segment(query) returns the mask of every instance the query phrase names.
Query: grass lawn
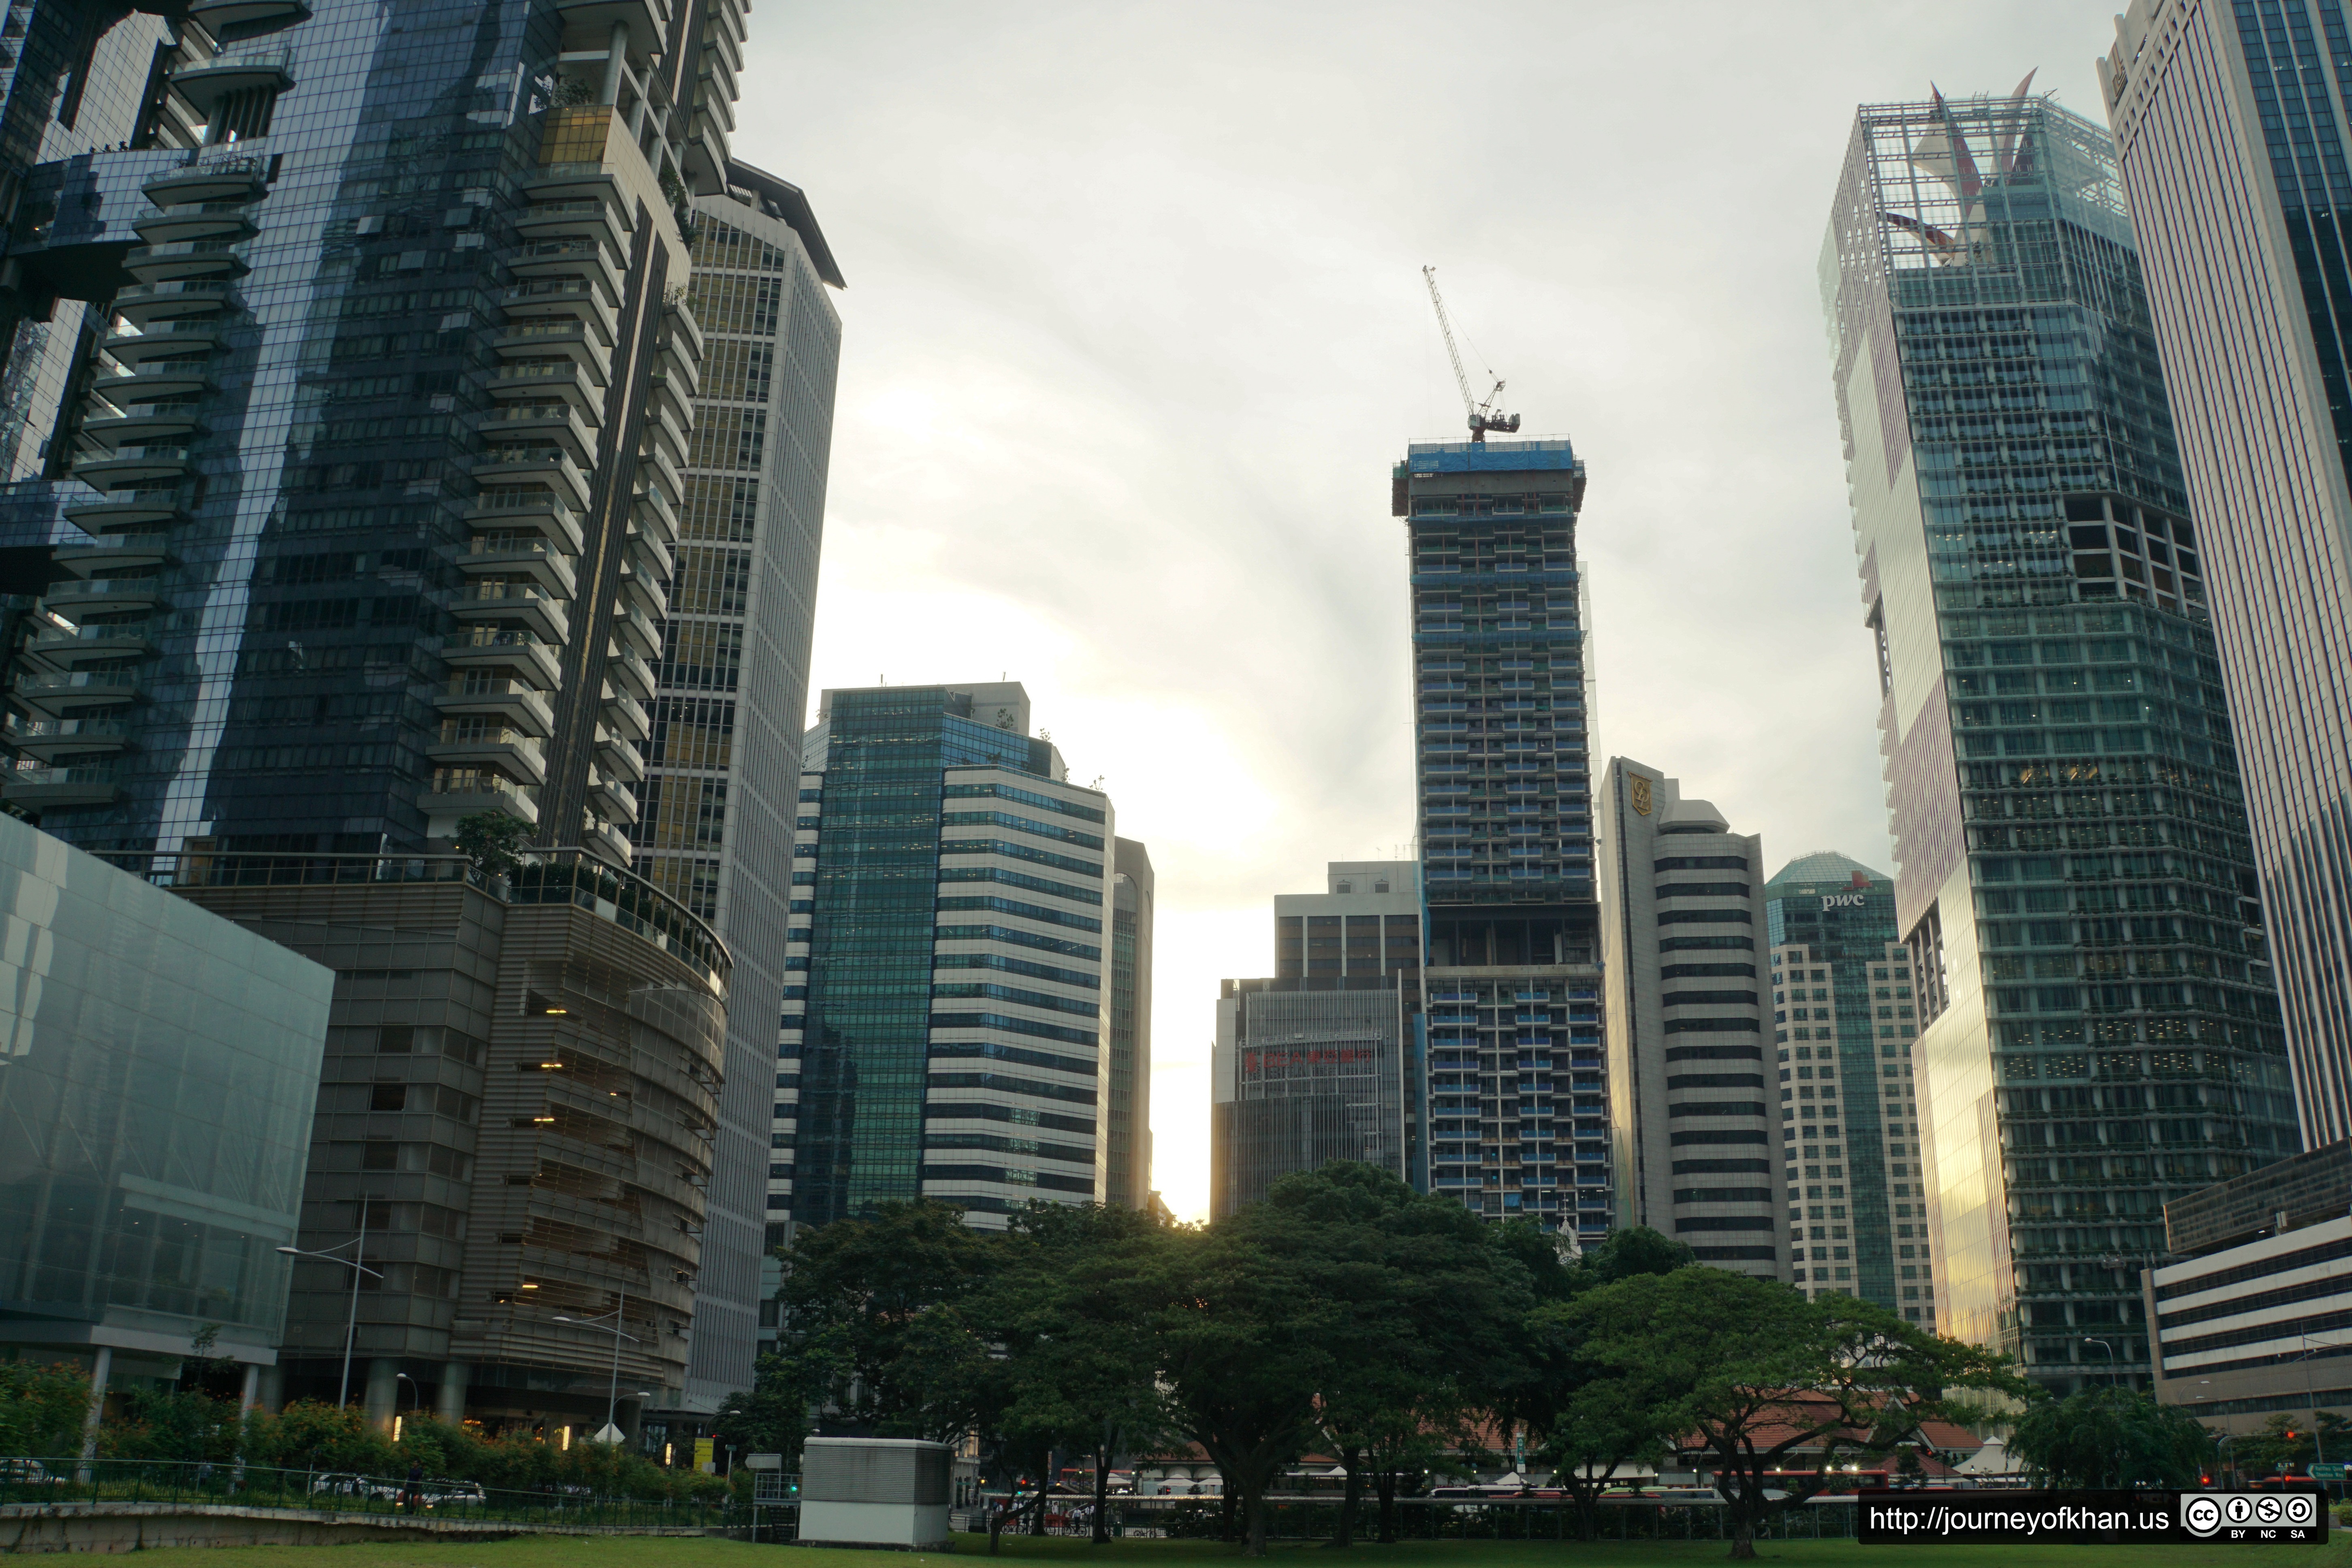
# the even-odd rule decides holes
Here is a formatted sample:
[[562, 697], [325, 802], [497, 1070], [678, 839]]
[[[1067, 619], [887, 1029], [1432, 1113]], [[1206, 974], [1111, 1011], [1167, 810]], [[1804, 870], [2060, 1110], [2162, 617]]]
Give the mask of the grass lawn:
[[[873, 1552], [758, 1545], [717, 1540], [627, 1537], [549, 1537], [482, 1544], [361, 1543], [326, 1547], [203, 1549], [204, 1568], [940, 1568], [935, 1553]], [[2047, 1547], [1937, 1546], [1864, 1549], [1849, 1540], [1766, 1542], [1759, 1548], [1760, 1561], [1793, 1568], [2352, 1568], [2352, 1531], [2337, 1530], [2326, 1547]], [[1313, 1542], [1275, 1542], [1271, 1554], [1298, 1568], [1690, 1568], [1725, 1561], [1728, 1543], [1414, 1542], [1333, 1552]], [[1233, 1560], [1234, 1551], [1209, 1541], [1125, 1541], [1098, 1550], [1081, 1539], [1004, 1536], [999, 1561], [1055, 1568], [1157, 1568]], [[986, 1556], [985, 1537], [959, 1537], [953, 1557], [968, 1561]]]

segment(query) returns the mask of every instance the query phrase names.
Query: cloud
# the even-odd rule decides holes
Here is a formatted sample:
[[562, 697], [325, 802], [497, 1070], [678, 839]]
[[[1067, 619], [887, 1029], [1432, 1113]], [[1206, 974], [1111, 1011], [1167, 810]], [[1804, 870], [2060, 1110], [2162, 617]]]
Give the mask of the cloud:
[[1433, 262], [1483, 364], [1506, 376], [1528, 431], [1572, 435], [1592, 477], [1580, 533], [1598, 636], [1599, 752], [1640, 756], [1764, 837], [1774, 864], [1820, 847], [1889, 863], [1874, 725], [1878, 694], [1861, 615], [1814, 266], [1856, 102], [2005, 89], [2032, 65], [2079, 110], [2099, 116], [2089, 61], [2105, 44], [2108, 8], [2084, 0], [1885, 5], [1351, 4], [889, 3], [755, 12], [737, 153], [804, 186], [851, 284], [817, 623], [816, 685], [1017, 678], [1081, 779], [1104, 774], [1124, 833], [1150, 844], [1160, 883], [1154, 1120], [1160, 1185], [1181, 1213], [1206, 1206], [1206, 1051], [1219, 978], [1265, 972], [1273, 894], [1319, 889], [1324, 860], [1390, 856], [1412, 835], [1404, 557], [1386, 481], [1408, 440], [1454, 437], [1462, 416], [1418, 271]]

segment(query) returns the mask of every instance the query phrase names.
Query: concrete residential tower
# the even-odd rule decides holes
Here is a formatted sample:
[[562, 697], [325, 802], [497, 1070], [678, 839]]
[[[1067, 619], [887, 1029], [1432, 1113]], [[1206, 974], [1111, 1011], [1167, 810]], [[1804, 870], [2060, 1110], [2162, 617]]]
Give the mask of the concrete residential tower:
[[2175, 537], [2171, 563], [2152, 537], [2149, 568], [2200, 569], [2207, 584], [2242, 755], [2269, 938], [2254, 956], [2275, 963], [2305, 1142], [2313, 1147], [2352, 1135], [2352, 300], [2339, 221], [2352, 196], [2347, 132], [2352, 121], [2352, 42], [2338, 0], [2274, 0], [2231, 5], [2210, 0], [2137, 0], [2117, 20], [2117, 41], [2099, 65], [2178, 431], [2194, 532]]
[[1766, 1278], [1788, 1279], [1790, 1257], [1780, 1235], [1783, 1126], [1773, 1101], [1766, 1061], [1760, 838], [1735, 834], [1712, 805], [1682, 797], [1678, 781], [1629, 759], [1612, 758], [1603, 782], [1600, 864], [1607, 917], [1601, 925], [1609, 1089], [1620, 1223], [1650, 1226], [1690, 1245], [1700, 1260]]
[[1106, 1173], [1104, 1202], [1124, 1207], [1144, 1209], [1150, 1202], [1153, 1151], [1150, 1118], [1152, 958], [1156, 880], [1147, 847], [1133, 839], [1117, 838], [1114, 856]]
[[2180, 549], [2188, 508], [2130, 227], [2106, 135], [2051, 102], [2024, 96], [1870, 106], [1860, 111], [1823, 245], [1822, 280], [1856, 533], [1862, 620], [1873, 639], [1895, 854], [1895, 922], [1913, 968], [1928, 1176], [1938, 1329], [2019, 1352], [2030, 1374], [2060, 1392], [2147, 1357], [2138, 1277], [2165, 1253], [2160, 1204], [2294, 1149], [2284, 1037], [2259, 935], [2250, 939], [2253, 858], [2200, 574]]
[[1566, 439], [1414, 444], [1392, 472], [1392, 512], [1406, 521], [1413, 621], [1417, 806], [1426, 913], [1430, 1184], [1494, 1218], [1522, 1215], [1580, 1236], [1604, 1236], [1612, 1214], [1599, 1017], [1598, 905], [1594, 891], [1584, 656], [1575, 534], [1586, 475]]

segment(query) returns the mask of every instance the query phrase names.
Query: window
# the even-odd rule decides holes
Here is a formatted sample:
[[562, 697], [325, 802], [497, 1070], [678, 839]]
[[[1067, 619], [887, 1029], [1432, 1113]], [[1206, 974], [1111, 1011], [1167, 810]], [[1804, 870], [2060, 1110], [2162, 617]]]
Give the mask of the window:
[[372, 1086], [370, 1111], [400, 1111], [406, 1108], [407, 1086], [404, 1083], [377, 1083]]

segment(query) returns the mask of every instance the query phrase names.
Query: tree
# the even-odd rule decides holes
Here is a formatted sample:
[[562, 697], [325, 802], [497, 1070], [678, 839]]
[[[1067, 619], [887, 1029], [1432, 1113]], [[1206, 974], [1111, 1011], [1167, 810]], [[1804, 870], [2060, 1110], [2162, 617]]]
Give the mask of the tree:
[[2011, 1452], [2061, 1486], [2095, 1489], [2116, 1489], [2150, 1485], [2176, 1489], [2198, 1487], [2217, 1447], [2211, 1434], [2183, 1409], [2161, 1405], [2147, 1393], [2106, 1384], [2063, 1398], [2038, 1397], [2017, 1419], [2010, 1445]]
[[[1885, 1453], [1942, 1410], [1946, 1389], [1974, 1386], [2022, 1395], [2026, 1386], [2000, 1355], [1927, 1333], [1883, 1309], [1846, 1296], [1811, 1300], [1781, 1284], [1709, 1267], [1617, 1279], [1580, 1295], [1567, 1308], [1567, 1326], [1584, 1336], [1584, 1353], [1603, 1372], [1642, 1390], [1656, 1428], [1709, 1454], [1735, 1526], [1732, 1559], [1753, 1560], [1755, 1531], [1772, 1513], [1817, 1493], [1841, 1452]], [[1776, 1500], [1766, 1493], [1782, 1489], [1771, 1472], [1790, 1468], [1800, 1454], [1814, 1460], [1815, 1477]]]
[[79, 1453], [82, 1430], [90, 1402], [89, 1375], [70, 1364], [28, 1362], [0, 1362], [0, 1454], [47, 1457]]
[[530, 826], [499, 811], [481, 811], [459, 817], [453, 842], [457, 853], [468, 858], [479, 871], [498, 875], [511, 875], [522, 866], [520, 851], [529, 843]]
[[788, 1349], [758, 1357], [753, 1388], [730, 1394], [722, 1404], [713, 1428], [716, 1436], [740, 1452], [777, 1452], [787, 1470], [798, 1470], [804, 1443], [817, 1411], [847, 1370], [846, 1332], [839, 1324], [825, 1323], [805, 1336], [793, 1336]]
[[825, 1377], [819, 1400], [845, 1429], [875, 1435], [951, 1441], [971, 1431], [979, 1420], [985, 1350], [973, 1336], [961, 1310], [994, 1265], [989, 1239], [965, 1226], [961, 1207], [929, 1199], [879, 1204], [872, 1214], [803, 1232], [784, 1259], [778, 1354], [803, 1360], [813, 1377], [822, 1352]]

